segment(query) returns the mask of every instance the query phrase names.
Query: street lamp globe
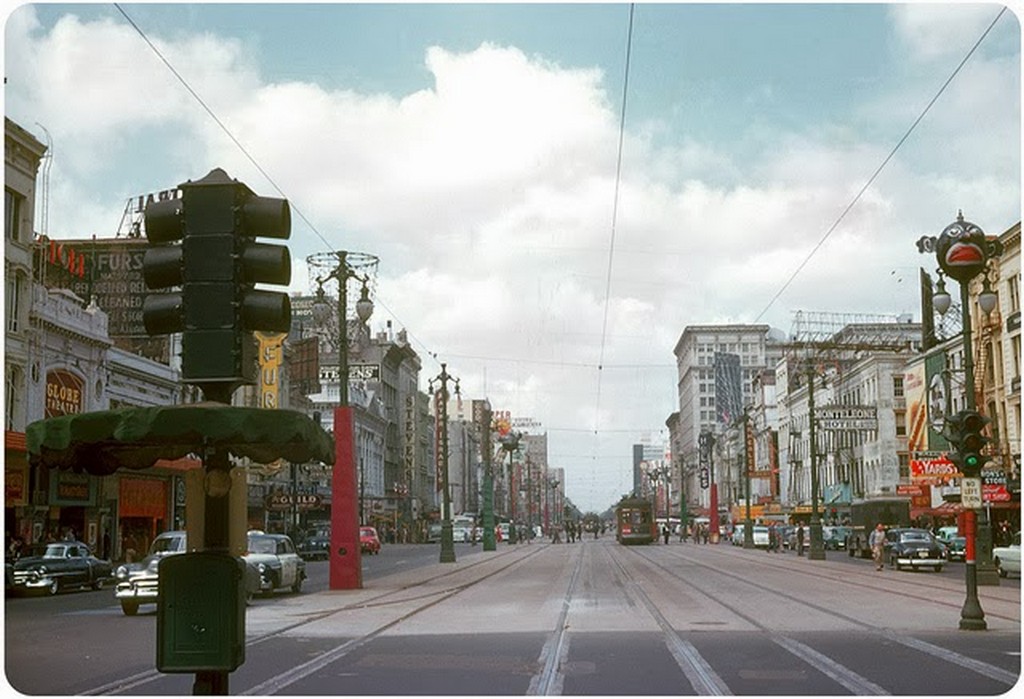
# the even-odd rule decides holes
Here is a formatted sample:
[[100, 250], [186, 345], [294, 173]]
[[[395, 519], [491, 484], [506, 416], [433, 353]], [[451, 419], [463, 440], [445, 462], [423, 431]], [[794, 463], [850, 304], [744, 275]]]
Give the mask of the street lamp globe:
[[940, 270], [935, 292], [932, 297], [933, 307], [940, 315], [944, 315], [950, 308], [952, 300], [951, 296], [946, 289], [943, 275]]
[[326, 298], [322, 285], [318, 285], [314, 302], [312, 306], [312, 313], [314, 321], [317, 325], [324, 325], [328, 320], [331, 314], [331, 307]]
[[362, 286], [360, 299], [356, 302], [356, 314], [360, 321], [364, 323], [369, 319], [372, 314], [374, 309], [374, 305], [372, 301], [369, 297], [369, 291], [365, 281]]
[[978, 304], [983, 313], [990, 315], [997, 305], [998, 297], [992, 289], [987, 276], [983, 280], [983, 288], [978, 298]]

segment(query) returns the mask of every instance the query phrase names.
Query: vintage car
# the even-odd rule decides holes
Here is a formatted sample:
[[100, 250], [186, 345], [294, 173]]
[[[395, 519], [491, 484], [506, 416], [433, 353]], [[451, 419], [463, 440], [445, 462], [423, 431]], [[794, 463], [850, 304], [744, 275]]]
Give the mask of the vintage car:
[[956, 560], [964, 561], [966, 554], [966, 538], [962, 536], [953, 536], [944, 541], [947, 551], [946, 550], [947, 559], [951, 561]]
[[62, 589], [83, 587], [87, 586], [97, 590], [111, 577], [112, 565], [110, 561], [101, 560], [93, 555], [86, 544], [76, 541], [62, 541], [48, 544], [41, 555], [22, 556], [13, 564], [11, 574], [14, 591], [38, 591], [54, 595]]
[[290, 537], [282, 534], [270, 534], [253, 530], [247, 534], [248, 548], [244, 558], [249, 566], [258, 572], [258, 591], [265, 595], [271, 595], [278, 589], [287, 588], [296, 593], [300, 593], [303, 582], [306, 578], [305, 562], [298, 554]]
[[998, 572], [1001, 577], [1007, 577], [1008, 573], [1013, 572], [1019, 576], [1021, 574], [1020, 551], [1021, 535], [1019, 531], [1014, 536], [1012, 542], [1009, 546], [1005, 546], [995, 547], [992, 551], [993, 562]]
[[[166, 532], [157, 536], [152, 543], [146, 556], [142, 561], [122, 564], [113, 572], [117, 582], [115, 590], [115, 598], [119, 600], [124, 614], [130, 616], [136, 615], [141, 604], [156, 604], [158, 599], [159, 585], [159, 563], [167, 557], [186, 553], [188, 549], [186, 532], [179, 530]], [[245, 575], [245, 594], [248, 603], [260, 589], [260, 577], [258, 572], [252, 565], [247, 565]]]
[[937, 572], [941, 571], [945, 561], [945, 548], [927, 529], [911, 528], [893, 528], [886, 531], [885, 557], [891, 566], [897, 570], [907, 567], [912, 569], [923, 568], [930, 568]]
[[822, 526], [823, 536], [823, 545], [826, 550], [845, 550], [847, 539], [852, 531], [851, 527], [839, 525]]
[[381, 543], [375, 527], [363, 526], [359, 530], [361, 551], [364, 553], [379, 554], [381, 547]]
[[330, 531], [311, 531], [296, 547], [299, 554], [304, 560], [327, 560], [329, 556], [330, 546]]

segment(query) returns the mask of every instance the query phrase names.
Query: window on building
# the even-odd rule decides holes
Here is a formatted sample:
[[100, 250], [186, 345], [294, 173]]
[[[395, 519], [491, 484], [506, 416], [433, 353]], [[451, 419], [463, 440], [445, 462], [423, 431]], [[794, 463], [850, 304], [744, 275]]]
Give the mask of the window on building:
[[905, 412], [901, 411], [897, 411], [895, 414], [895, 430], [896, 436], [906, 436], [906, 425]]
[[16, 241], [20, 240], [20, 222], [21, 205], [23, 198], [16, 193], [9, 189], [5, 189], [5, 236], [7, 240]]
[[1019, 277], [1020, 276], [1015, 275], [1011, 275], [1007, 280], [1007, 288], [1009, 297], [1010, 313], [1020, 311]]
[[903, 376], [897, 375], [893, 377], [893, 396], [897, 398], [904, 397], [904, 386], [903, 382], [904, 380]]
[[899, 466], [899, 477], [901, 481], [908, 482], [910, 478], [910, 474], [909, 461], [910, 463], [909, 453], [905, 452], [898, 452]]
[[7, 369], [5, 400], [5, 430], [16, 430], [24, 428], [18, 422], [17, 416], [21, 411], [21, 403], [20, 398], [24, 395], [25, 389], [23, 385], [23, 374], [18, 366], [10, 365]]
[[5, 305], [6, 323], [6, 329], [8, 333], [15, 333], [20, 331], [20, 322], [19, 314], [20, 300], [24, 286], [23, 274], [16, 271], [8, 276], [6, 287], [6, 301]]

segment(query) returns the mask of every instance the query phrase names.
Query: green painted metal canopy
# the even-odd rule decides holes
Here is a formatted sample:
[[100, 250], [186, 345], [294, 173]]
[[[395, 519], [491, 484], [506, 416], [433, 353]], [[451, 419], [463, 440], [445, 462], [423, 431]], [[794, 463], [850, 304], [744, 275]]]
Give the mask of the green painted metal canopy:
[[296, 463], [316, 461], [334, 464], [334, 440], [315, 422], [304, 414], [288, 410], [273, 410], [239, 407], [207, 402], [194, 404], [141, 408], [131, 408], [61, 416], [33, 422], [27, 427], [26, 438], [30, 464], [94, 475], [108, 475], [122, 468], [139, 470], [149, 468], [159, 459], [176, 459], [191, 454], [202, 455], [205, 448], [225, 449], [237, 457], [247, 457], [258, 463], [269, 463], [281, 458]]

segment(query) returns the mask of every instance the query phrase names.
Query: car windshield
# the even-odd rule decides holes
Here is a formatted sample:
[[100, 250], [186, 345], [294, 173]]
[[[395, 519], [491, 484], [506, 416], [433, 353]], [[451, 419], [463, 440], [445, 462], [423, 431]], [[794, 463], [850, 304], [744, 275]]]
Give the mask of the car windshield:
[[42, 554], [44, 558], [65, 558], [67, 546], [60, 544], [50, 544]]
[[159, 537], [153, 541], [150, 550], [150, 554], [156, 554], [156, 555], [180, 551], [184, 549], [184, 544], [185, 538], [180, 536], [166, 537]]
[[916, 532], [912, 531], [910, 532], [905, 532], [901, 534], [901, 541], [907, 542], [910, 541], [929, 541], [930, 537], [928, 533], [924, 532]]
[[360, 535], [369, 537], [376, 536], [375, 530], [371, 528], [362, 528], [360, 531]]
[[272, 538], [266, 537], [250, 537], [248, 541], [248, 549], [249, 553], [269, 554], [276, 554], [276, 543]]

